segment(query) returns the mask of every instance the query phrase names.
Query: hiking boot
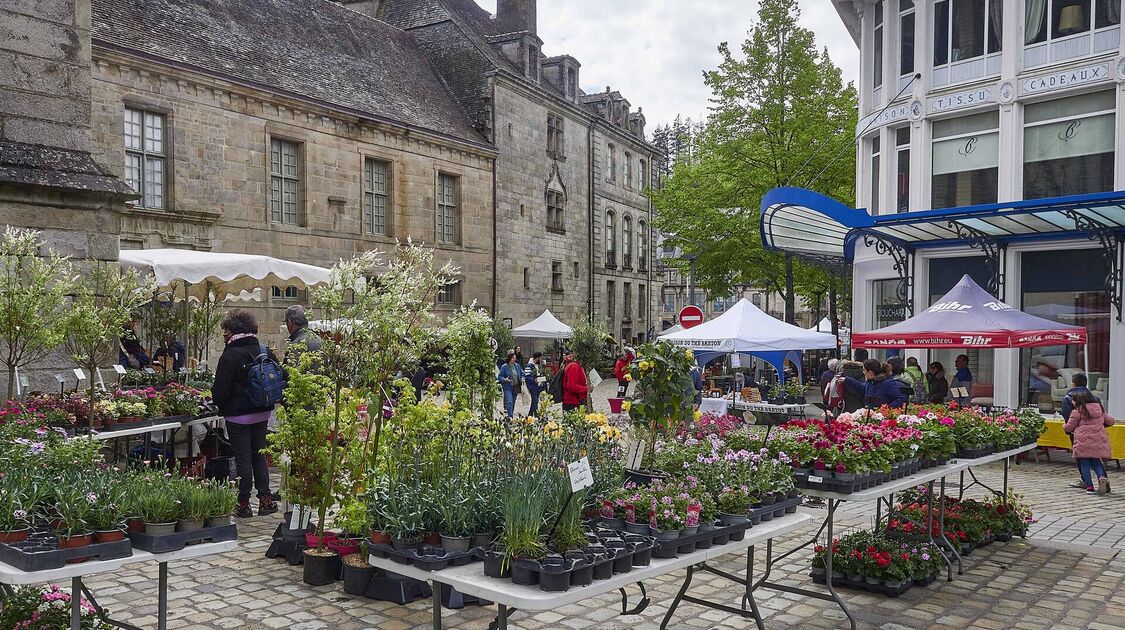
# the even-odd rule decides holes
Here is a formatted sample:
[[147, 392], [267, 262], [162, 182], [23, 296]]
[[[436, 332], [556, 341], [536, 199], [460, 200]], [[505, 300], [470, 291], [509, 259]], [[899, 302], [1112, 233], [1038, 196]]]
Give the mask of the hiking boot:
[[249, 502], [240, 502], [237, 509], [235, 513], [235, 517], [240, 518], [249, 518], [254, 516], [254, 515], [250, 507]]
[[266, 516], [278, 512], [278, 506], [272, 497], [264, 497], [259, 500], [258, 516]]
[[1097, 492], [1099, 495], [1103, 495], [1109, 492], [1109, 487], [1108, 480], [1103, 477], [1098, 479], [1098, 487]]

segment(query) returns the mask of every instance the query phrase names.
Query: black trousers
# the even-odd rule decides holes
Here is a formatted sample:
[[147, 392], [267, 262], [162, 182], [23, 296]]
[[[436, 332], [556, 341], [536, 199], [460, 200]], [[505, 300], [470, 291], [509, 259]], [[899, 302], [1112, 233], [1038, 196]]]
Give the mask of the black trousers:
[[227, 422], [226, 427], [234, 455], [239, 481], [238, 499], [240, 503], [249, 502], [252, 490], [256, 487], [258, 499], [271, 497], [269, 474], [265, 456], [262, 451], [266, 446], [267, 420], [253, 424], [246, 425]]

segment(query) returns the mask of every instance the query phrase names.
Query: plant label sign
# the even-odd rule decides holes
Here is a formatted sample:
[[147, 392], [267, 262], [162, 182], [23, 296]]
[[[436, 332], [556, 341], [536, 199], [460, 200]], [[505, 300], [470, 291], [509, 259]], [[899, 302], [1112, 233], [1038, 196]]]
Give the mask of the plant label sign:
[[64, 375], [60, 373], [61, 374], [55, 374], [54, 377], [58, 383], [62, 384], [66, 382], [68, 378]]
[[119, 364], [112, 365], [114, 371], [119, 375], [126, 375], [126, 370], [124, 366]]
[[306, 507], [294, 504], [289, 524], [289, 530], [304, 530], [308, 525], [310, 521], [312, 513], [311, 509]]
[[151, 375], [156, 374], [156, 372], [153, 368], [149, 367], [145, 367], [143, 371], [147, 374]]
[[592, 486], [594, 482], [590, 463], [587, 457], [583, 457], [579, 460], [568, 464], [568, 470], [571, 488], [571, 492], [577, 492], [582, 489]]
[[626, 451], [627, 453], [625, 468], [634, 470], [638, 470], [641, 466], [646, 444], [644, 440], [638, 440], [629, 443]]
[[588, 380], [590, 388], [596, 388], [604, 379], [598, 373], [595, 369], [591, 368], [588, 376]]
[[80, 381], [86, 380], [86, 375], [81, 368], [73, 368], [73, 372], [77, 380]]

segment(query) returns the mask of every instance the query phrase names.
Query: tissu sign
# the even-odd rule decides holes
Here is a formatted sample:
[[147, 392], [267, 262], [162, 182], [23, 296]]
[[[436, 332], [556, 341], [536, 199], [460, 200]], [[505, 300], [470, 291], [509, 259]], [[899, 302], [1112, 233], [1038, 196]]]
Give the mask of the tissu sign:
[[1079, 326], [1068, 326], [1022, 312], [998, 300], [976, 284], [969, 276], [965, 275], [957, 285], [927, 310], [908, 320], [874, 331], [853, 334], [852, 346], [878, 348], [1013, 348], [1086, 343], [1087, 329]]

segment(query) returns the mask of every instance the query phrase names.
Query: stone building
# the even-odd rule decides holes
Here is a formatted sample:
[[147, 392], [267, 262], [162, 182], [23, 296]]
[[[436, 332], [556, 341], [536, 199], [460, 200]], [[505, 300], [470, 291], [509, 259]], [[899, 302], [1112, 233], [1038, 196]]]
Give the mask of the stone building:
[[[93, 0], [92, 124], [98, 163], [124, 178], [142, 196], [120, 219], [121, 248], [170, 247], [268, 255], [324, 266], [367, 249], [390, 249], [409, 238], [435, 248], [435, 264], [450, 260], [461, 269], [460, 283], [438, 297], [438, 309], [451, 310], [459, 304], [493, 305], [493, 171], [496, 155], [406, 32], [337, 4], [321, 0], [259, 0], [251, 3], [228, 0]], [[273, 287], [262, 330], [275, 340], [280, 338], [281, 308], [305, 297], [289, 287]]]
[[[0, 3], [0, 21], [7, 36], [0, 38], [0, 224], [35, 228], [56, 253], [83, 259], [114, 261], [118, 256], [118, 232], [126, 201], [135, 197], [124, 182], [91, 159], [90, 126], [90, 0], [17, 0]], [[47, 373], [68, 363], [62, 359], [46, 361], [30, 374], [30, 387], [43, 387]], [[0, 374], [0, 391], [7, 391], [6, 374]]]
[[406, 30], [431, 62], [476, 126], [496, 148], [496, 310], [517, 325], [535, 317], [546, 307], [571, 325], [591, 316], [606, 323], [615, 337], [646, 337], [654, 323], [654, 295], [660, 295], [652, 267], [651, 206], [642, 191], [648, 185], [655, 148], [644, 139], [644, 116], [615, 91], [586, 94], [580, 87], [580, 62], [569, 55], [546, 56], [536, 30], [536, 0], [498, 0], [495, 18], [470, 0], [364, 0], [345, 4]]

